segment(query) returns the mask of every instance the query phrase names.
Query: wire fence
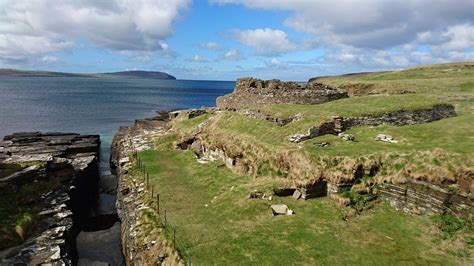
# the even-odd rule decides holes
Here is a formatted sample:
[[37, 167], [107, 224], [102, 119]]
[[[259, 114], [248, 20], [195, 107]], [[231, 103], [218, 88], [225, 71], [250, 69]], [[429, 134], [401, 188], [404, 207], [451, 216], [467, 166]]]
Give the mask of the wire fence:
[[151, 184], [150, 180], [150, 176], [144, 163], [142, 159], [138, 154], [138, 150], [133, 149], [131, 156], [134, 162], [134, 167], [138, 172], [138, 176], [143, 179], [145, 185], [145, 189], [147, 193], [151, 198], [151, 208], [155, 210], [159, 217], [166, 236], [172, 243], [173, 248], [178, 254], [186, 263], [184, 264], [191, 266], [192, 264], [192, 257], [185, 254], [184, 250], [181, 249], [177, 237], [177, 231], [176, 227], [170, 224], [169, 217], [169, 211], [164, 206], [158, 190]]

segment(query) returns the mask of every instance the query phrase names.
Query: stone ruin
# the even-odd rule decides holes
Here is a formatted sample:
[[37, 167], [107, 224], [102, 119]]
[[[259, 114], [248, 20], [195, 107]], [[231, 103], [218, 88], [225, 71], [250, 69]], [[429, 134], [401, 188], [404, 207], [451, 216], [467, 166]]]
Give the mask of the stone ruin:
[[237, 80], [235, 89], [233, 93], [223, 96], [217, 98], [216, 103], [218, 108], [227, 109], [243, 109], [247, 108], [258, 107], [275, 104], [318, 104], [348, 97], [347, 92], [341, 91], [335, 88], [319, 83], [314, 83], [301, 84], [294, 82], [285, 82], [278, 80], [263, 80], [252, 78], [243, 78]]

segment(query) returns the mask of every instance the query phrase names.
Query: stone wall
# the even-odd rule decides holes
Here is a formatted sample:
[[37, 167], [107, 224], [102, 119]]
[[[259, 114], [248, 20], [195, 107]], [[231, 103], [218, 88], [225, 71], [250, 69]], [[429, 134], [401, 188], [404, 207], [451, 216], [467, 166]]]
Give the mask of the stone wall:
[[137, 120], [134, 125], [128, 126], [120, 127], [114, 136], [112, 143], [111, 158], [111, 166], [118, 179], [117, 210], [119, 218], [121, 222], [121, 238], [122, 248], [125, 259], [126, 265], [184, 265], [176, 250], [174, 250], [166, 239], [161, 233], [151, 234], [145, 239], [139, 240], [140, 228], [141, 223], [140, 216], [140, 211], [146, 210], [159, 215], [150, 204], [149, 196], [142, 179], [138, 179], [129, 173], [133, 165], [129, 156], [135, 151], [142, 151], [154, 148], [154, 138], [167, 133], [167, 122], [169, 117], [161, 115], [152, 119]]
[[378, 197], [387, 202], [393, 207], [402, 211], [420, 214], [438, 214], [442, 213], [448, 208], [458, 215], [472, 218], [473, 216], [472, 210], [473, 206], [473, 200], [467, 195], [462, 193], [458, 193], [444, 189], [426, 182], [418, 181], [413, 180], [404, 184], [383, 184], [378, 187]]
[[279, 80], [263, 80], [252, 78], [243, 78], [237, 80], [236, 86], [233, 93], [217, 98], [216, 102], [218, 108], [229, 109], [235, 109], [256, 108], [267, 105], [278, 104], [317, 104], [348, 97], [347, 93], [323, 84], [315, 83], [301, 85], [294, 82], [283, 82]]
[[456, 115], [453, 105], [444, 104], [440, 104], [432, 107], [432, 108], [409, 111], [402, 110], [385, 113], [380, 116], [348, 117], [335, 116], [329, 121], [327, 121], [319, 125], [309, 128], [307, 134], [297, 134], [289, 137], [289, 141], [297, 143], [303, 141], [327, 134], [337, 134], [351, 127], [358, 126], [367, 126], [388, 125], [397, 126], [418, 124], [431, 122], [445, 118], [457, 116]]

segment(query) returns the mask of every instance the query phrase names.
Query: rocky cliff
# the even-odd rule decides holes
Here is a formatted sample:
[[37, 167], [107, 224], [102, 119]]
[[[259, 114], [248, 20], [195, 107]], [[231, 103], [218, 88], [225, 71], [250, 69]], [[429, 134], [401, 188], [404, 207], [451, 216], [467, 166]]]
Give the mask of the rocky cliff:
[[146, 222], [144, 217], [153, 216], [155, 220], [160, 218], [160, 213], [155, 208], [155, 204], [150, 194], [143, 179], [137, 176], [134, 154], [137, 152], [152, 149], [154, 146], [154, 139], [167, 133], [167, 125], [168, 113], [162, 113], [156, 117], [148, 119], [136, 120], [134, 125], [121, 127], [117, 131], [113, 139], [111, 154], [111, 164], [113, 172], [117, 175], [118, 179], [117, 210], [122, 226], [121, 233], [121, 237], [123, 252], [127, 265], [183, 265], [183, 262], [176, 251], [171, 244], [167, 242], [159, 225], [153, 225], [153, 230], [158, 230], [157, 233], [151, 234], [146, 228], [150, 221]]
[[217, 107], [227, 109], [257, 108], [261, 106], [276, 104], [315, 104], [327, 102], [348, 97], [347, 93], [326, 85], [318, 83], [310, 83], [303, 85], [293, 82], [283, 82], [279, 80], [263, 80], [252, 78], [243, 78], [237, 80], [234, 92], [228, 95], [217, 98]]
[[[0, 143], [0, 197], [10, 197], [15, 198], [22, 194], [25, 198], [19, 198], [18, 207], [11, 210], [20, 212], [26, 209], [31, 218], [26, 222], [11, 225], [24, 241], [21, 245], [10, 248], [0, 252], [0, 264], [21, 264], [36, 265], [43, 264], [70, 265], [75, 263], [77, 259], [77, 252], [75, 246], [75, 239], [88, 212], [97, 195], [96, 191], [99, 174], [98, 164], [99, 158], [100, 137], [96, 135], [82, 135], [71, 133], [50, 133], [33, 132], [29, 133], [17, 133], [5, 137]], [[5, 230], [9, 230], [10, 224], [2, 224]], [[14, 217], [17, 213], [7, 213]]]

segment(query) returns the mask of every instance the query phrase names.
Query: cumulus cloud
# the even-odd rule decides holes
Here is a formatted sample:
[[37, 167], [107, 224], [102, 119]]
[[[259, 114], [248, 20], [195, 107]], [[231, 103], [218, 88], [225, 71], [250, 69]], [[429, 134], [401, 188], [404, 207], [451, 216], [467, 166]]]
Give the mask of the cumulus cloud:
[[243, 59], [243, 55], [237, 50], [235, 49], [231, 49], [229, 50], [223, 54], [222, 58], [225, 60], [239, 60]]
[[56, 64], [60, 62], [61, 61], [58, 57], [47, 55], [45, 57], [44, 55], [41, 59], [42, 62], [48, 64]]
[[323, 42], [327, 43], [351, 46], [358, 48], [367, 48], [382, 49], [395, 46], [414, 41], [419, 33], [466, 23], [473, 23], [474, 17], [472, 12], [474, 5], [473, 0], [459, 0], [455, 2], [448, 0], [427, 1], [421, 0], [408, 0], [404, 1], [392, 0], [369, 0], [363, 1], [341, 0], [336, 1], [332, 0], [309, 1], [305, 0], [282, 0], [278, 1], [266, 0], [211, 0], [211, 2], [225, 4], [242, 4], [251, 8], [287, 10], [292, 11], [293, 15], [286, 19], [285, 24], [297, 30], [309, 33]]
[[173, 33], [172, 24], [179, 16], [180, 12], [188, 7], [190, 0], [121, 0], [101, 1], [85, 0], [81, 1], [69, 0], [58, 1], [52, 0], [1, 0], [0, 5], [0, 59], [19, 59], [35, 56], [43, 56], [48, 53], [73, 47], [77, 40], [86, 40], [96, 46], [123, 52], [140, 52], [167, 51], [169, 46], [163, 41]]
[[215, 42], [206, 42], [208, 43], [204, 43], [200, 45], [201, 48], [211, 50], [220, 50], [222, 48], [221, 45]]
[[206, 62], [208, 61], [203, 57], [197, 54], [196, 53], [193, 57], [188, 60], [189, 61], [201, 63]]
[[285, 25], [297, 31], [308, 34], [307, 40], [303, 40], [300, 49], [312, 49], [316, 47], [321, 47], [325, 49], [325, 54], [318, 60], [317, 64], [329, 64], [340, 67], [342, 72], [352, 68], [363, 71], [368, 70], [402, 68], [418, 64], [440, 63], [454, 61], [472, 61], [474, 57], [474, 0], [459, 0], [454, 2], [449, 0], [440, 0], [428, 2], [424, 0], [367, 0], [363, 1], [341, 0], [320, 0], [316, 1], [298, 0], [209, 0], [213, 3], [224, 4], [239, 4], [254, 9], [290, 11], [290, 15], [284, 21]]
[[233, 30], [230, 33], [231, 37], [238, 41], [242, 44], [254, 48], [256, 55], [268, 56], [272, 56], [281, 54], [289, 51], [293, 49], [293, 44], [289, 40], [287, 34], [283, 31], [277, 29], [263, 28], [265, 29]]

